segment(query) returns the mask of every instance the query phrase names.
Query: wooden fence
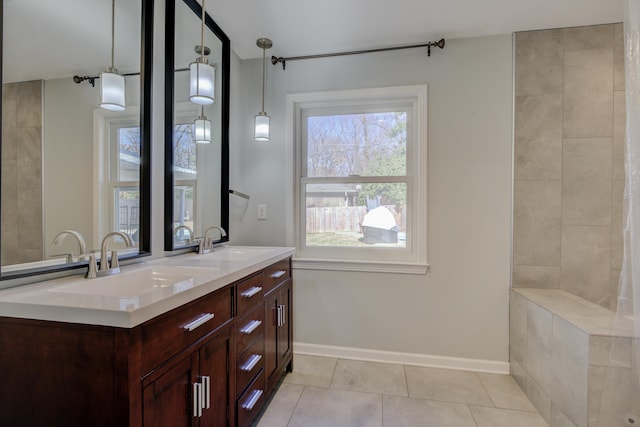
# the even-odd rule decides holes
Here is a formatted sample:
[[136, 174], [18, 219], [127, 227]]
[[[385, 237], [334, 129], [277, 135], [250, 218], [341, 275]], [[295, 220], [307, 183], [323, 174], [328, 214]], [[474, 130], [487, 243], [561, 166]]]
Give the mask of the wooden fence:
[[[348, 207], [311, 207], [306, 209], [306, 233], [312, 233], [345, 232], [361, 232], [360, 226], [367, 211], [366, 206], [352, 206]], [[393, 214], [400, 229], [404, 230], [403, 213], [396, 213], [394, 206], [386, 206]]]

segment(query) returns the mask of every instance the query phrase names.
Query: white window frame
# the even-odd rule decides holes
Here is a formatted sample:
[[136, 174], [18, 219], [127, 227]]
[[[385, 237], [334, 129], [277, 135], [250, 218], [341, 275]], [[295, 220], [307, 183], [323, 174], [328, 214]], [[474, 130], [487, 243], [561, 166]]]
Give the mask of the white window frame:
[[[406, 273], [413, 274], [424, 274], [428, 271], [427, 252], [427, 84], [378, 88], [291, 94], [287, 95], [287, 177], [286, 201], [287, 207], [287, 245], [297, 247], [293, 267], [299, 269]], [[408, 132], [412, 137], [407, 146], [407, 227], [408, 243], [406, 249], [311, 247], [304, 247], [305, 224], [302, 220], [304, 194], [302, 173], [304, 169], [303, 162], [307, 162], [302, 144], [302, 119], [305, 110], [338, 108], [349, 106], [390, 106], [394, 104], [411, 104], [412, 115], [407, 119]]]

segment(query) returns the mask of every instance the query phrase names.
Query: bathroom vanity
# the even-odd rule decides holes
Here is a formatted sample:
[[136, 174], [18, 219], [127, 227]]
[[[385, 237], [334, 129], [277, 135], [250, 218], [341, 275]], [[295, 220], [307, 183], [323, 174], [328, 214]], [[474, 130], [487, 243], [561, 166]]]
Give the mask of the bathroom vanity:
[[284, 372], [292, 369], [292, 305], [291, 248], [228, 247], [206, 255], [189, 254], [122, 268], [124, 272], [116, 276], [94, 279], [60, 279], [0, 292], [0, 425], [122, 426], [247, 426], [253, 422]]

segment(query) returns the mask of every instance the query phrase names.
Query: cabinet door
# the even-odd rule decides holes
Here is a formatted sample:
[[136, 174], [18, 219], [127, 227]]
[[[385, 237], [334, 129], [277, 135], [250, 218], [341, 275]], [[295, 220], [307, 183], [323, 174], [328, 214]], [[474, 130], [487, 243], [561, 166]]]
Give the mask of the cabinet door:
[[280, 287], [278, 304], [281, 311], [280, 325], [278, 329], [278, 365], [283, 371], [292, 351], [292, 280], [290, 278]]
[[204, 384], [209, 383], [208, 390], [208, 405], [206, 401], [202, 411], [201, 426], [229, 426], [233, 424], [231, 409], [234, 405], [233, 387], [234, 375], [229, 374], [235, 370], [232, 350], [235, 346], [234, 335], [231, 328], [227, 329], [219, 333], [201, 347], [199, 361], [199, 380]]
[[275, 372], [278, 365], [277, 362], [277, 352], [278, 346], [277, 342], [278, 334], [278, 305], [279, 293], [276, 291], [268, 295], [265, 300], [265, 367], [264, 365], [266, 379], [269, 380]]
[[148, 427], [159, 427], [168, 426], [177, 427], [198, 425], [199, 419], [193, 416], [192, 409], [193, 384], [197, 378], [197, 355], [192, 355], [175, 364], [151, 382], [144, 385], [143, 390], [143, 426]]

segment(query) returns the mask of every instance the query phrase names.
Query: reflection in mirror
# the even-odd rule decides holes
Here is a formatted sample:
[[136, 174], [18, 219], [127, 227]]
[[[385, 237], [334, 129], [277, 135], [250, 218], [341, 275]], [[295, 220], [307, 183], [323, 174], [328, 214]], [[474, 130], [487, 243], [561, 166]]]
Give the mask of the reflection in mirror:
[[126, 75], [126, 111], [116, 112], [100, 109], [100, 72], [111, 65], [112, 29], [112, 0], [55, 0], [4, 1], [2, 7], [2, 103], [1, 246], [0, 255], [2, 280], [86, 266], [86, 254], [99, 248], [102, 237], [110, 231], [124, 231], [132, 236], [137, 245], [130, 257], [149, 253], [150, 110], [151, 76], [144, 73], [145, 65], [151, 64], [152, 20], [144, 17], [153, 15], [153, 0], [115, 0], [113, 42], [115, 64], [119, 72]]
[[[165, 135], [165, 250], [173, 250], [197, 246], [208, 226], [219, 226], [228, 231], [228, 131], [230, 43], [227, 37], [207, 14], [204, 32], [204, 53], [209, 63], [215, 67], [215, 103], [204, 106], [189, 102], [190, 77], [189, 66], [200, 55], [201, 35], [201, 6], [193, 0], [169, 0], [167, 4], [166, 65], [166, 102], [165, 123], [167, 127]], [[210, 137], [198, 142], [199, 137], [195, 121], [210, 121]], [[210, 231], [208, 235], [215, 242], [228, 241], [228, 236], [219, 231]]]

